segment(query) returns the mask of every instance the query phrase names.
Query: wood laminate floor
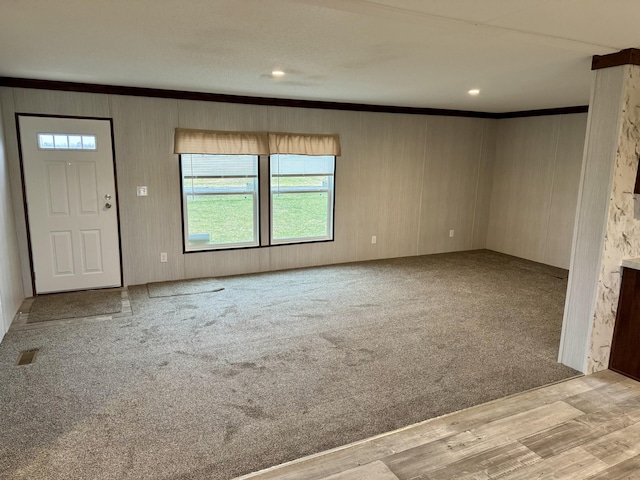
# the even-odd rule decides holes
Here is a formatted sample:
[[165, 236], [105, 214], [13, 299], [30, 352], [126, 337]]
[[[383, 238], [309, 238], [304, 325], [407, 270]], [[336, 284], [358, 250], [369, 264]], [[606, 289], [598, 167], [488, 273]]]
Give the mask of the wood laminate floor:
[[577, 479], [640, 479], [640, 383], [611, 371], [604, 371], [590, 376], [580, 377], [474, 407], [323, 453], [242, 477], [243, 480], [400, 480]]

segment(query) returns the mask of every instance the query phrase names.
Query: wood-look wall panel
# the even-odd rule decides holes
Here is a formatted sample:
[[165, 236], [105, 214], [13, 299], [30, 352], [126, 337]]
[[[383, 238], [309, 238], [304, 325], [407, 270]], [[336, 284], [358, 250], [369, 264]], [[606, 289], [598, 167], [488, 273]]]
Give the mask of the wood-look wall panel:
[[420, 225], [419, 220], [421, 208], [420, 201], [422, 189], [422, 178], [425, 166], [425, 119], [408, 116], [395, 120], [393, 130], [388, 133], [394, 140], [388, 146], [390, 153], [389, 161], [387, 165], [390, 170], [387, 180], [383, 180], [388, 208], [382, 208], [380, 221], [384, 234], [381, 252], [384, 258], [417, 255], [417, 243]]
[[[420, 195], [424, 161], [425, 118], [402, 115], [368, 114], [363, 116], [360, 150], [361, 160], [358, 206], [358, 229], [360, 233], [358, 260], [415, 255], [419, 229]], [[371, 245], [371, 238], [374, 234], [378, 243]]]
[[496, 147], [498, 120], [485, 120], [483, 128], [482, 148], [480, 156], [479, 168], [475, 200], [475, 210], [473, 224], [472, 249], [484, 249], [487, 245], [487, 239], [494, 171], [494, 164]]
[[491, 203], [486, 248], [563, 268], [569, 267], [580, 168], [585, 135], [587, 113], [500, 120], [498, 124]]
[[5, 149], [9, 175], [11, 183], [11, 195], [18, 246], [22, 277], [21, 282], [24, 295], [29, 298], [33, 293], [31, 278], [31, 270], [29, 260], [29, 251], [22, 186], [16, 122], [15, 117], [14, 89], [8, 88], [0, 88], [0, 100], [2, 104], [2, 112], [5, 136]]
[[542, 263], [568, 269], [569, 267], [576, 210], [586, 130], [586, 115], [582, 114], [575, 115], [564, 115], [560, 117], [560, 128], [555, 167], [545, 248], [545, 255]]
[[[177, 100], [134, 97], [112, 96], [111, 103], [114, 121], [116, 161], [117, 166], [121, 229], [125, 284], [135, 284], [184, 278], [184, 256], [182, 252], [182, 228], [180, 182], [178, 156], [173, 153], [173, 134], [178, 122]], [[137, 197], [137, 185], [148, 186], [148, 197]], [[168, 263], [160, 263], [160, 252], [168, 253]]]
[[333, 253], [336, 249], [335, 242], [321, 242], [323, 243], [309, 244], [285, 245], [274, 247], [268, 249], [270, 261], [269, 262], [269, 270], [273, 271], [332, 264], [342, 262], [336, 262]]
[[[14, 214], [12, 194], [13, 189], [10, 174], [9, 161], [5, 147], [6, 143], [5, 138], [4, 121], [0, 116], [0, 237], [2, 241], [0, 245], [0, 305], [2, 309], [0, 319], [0, 341], [8, 329], [21, 304], [25, 297], [23, 287], [20, 259]], [[0, 112], [2, 108], [4, 94], [0, 95]]]
[[555, 165], [560, 119], [558, 115], [537, 117], [500, 120], [498, 131], [491, 206], [487, 246], [490, 249], [535, 261], [543, 262]]
[[[420, 223], [419, 254], [428, 254], [472, 249], [473, 239], [473, 225], [482, 143], [484, 122], [473, 119], [452, 117], [428, 117], [427, 125], [426, 159], [422, 190], [422, 205]], [[449, 232], [454, 229], [454, 236], [449, 238]]]
[[[383, 123], [374, 115], [363, 115], [361, 123], [360, 138], [358, 144], [359, 155], [358, 160], [357, 194], [355, 208], [358, 214], [355, 223], [357, 234], [357, 240], [356, 257], [358, 261], [382, 258], [385, 243], [389, 243], [390, 239], [385, 237], [386, 232], [383, 232], [378, 218], [375, 212], [380, 212], [384, 205], [384, 198], [380, 190], [384, 187], [384, 180], [388, 175], [388, 163], [384, 162], [384, 152], [379, 150], [383, 142], [382, 135], [385, 129]], [[371, 244], [371, 237], [375, 235], [377, 244]], [[368, 185], [362, 189], [361, 185]]]
[[222, 250], [214, 252], [203, 252], [184, 254], [184, 260], [185, 278], [217, 277], [222, 276], [269, 271], [269, 257], [267, 252], [263, 249], [251, 248], [252, 249], [230, 250]]
[[213, 102], [178, 100], [178, 120], [180, 128], [238, 131], [265, 131], [267, 127], [267, 108], [255, 105], [232, 104]]
[[341, 115], [337, 112], [330, 112], [334, 114], [329, 118], [333, 125], [339, 126], [339, 132], [341, 136], [341, 145], [342, 155], [336, 158], [335, 189], [334, 245], [331, 253], [333, 261], [330, 263], [342, 263], [356, 260], [358, 253], [358, 249], [361, 237], [357, 227], [360, 213], [356, 208], [362, 187], [360, 183], [360, 173], [366, 160], [362, 154], [360, 146], [363, 141], [361, 133], [362, 119], [363, 115], [359, 112], [348, 112], [350, 115]]
[[14, 93], [16, 111], [20, 113], [49, 114], [72, 116], [81, 116], [106, 118], [110, 117], [109, 95], [47, 90], [35, 90], [31, 89], [15, 88]]

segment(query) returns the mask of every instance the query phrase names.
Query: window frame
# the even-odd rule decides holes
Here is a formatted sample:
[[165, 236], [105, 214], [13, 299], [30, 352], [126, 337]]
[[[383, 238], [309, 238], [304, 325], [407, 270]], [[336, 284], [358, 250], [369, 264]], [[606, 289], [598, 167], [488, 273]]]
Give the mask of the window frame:
[[[328, 236], [317, 237], [294, 237], [278, 240], [274, 240], [273, 233], [273, 191], [271, 165], [273, 156], [281, 155], [283, 156], [288, 154], [273, 153], [269, 155], [267, 164], [269, 189], [268, 193], [269, 203], [268, 215], [269, 229], [269, 246], [274, 246], [293, 245], [314, 243], [333, 242], [335, 239], [335, 194], [337, 158], [336, 155], [323, 155], [321, 156], [333, 157], [333, 172], [331, 175], [323, 174], [287, 174], [281, 176], [285, 177], [324, 176], [329, 176], [328, 186], [326, 190], [328, 194], [327, 199], [327, 225], [329, 232]], [[298, 190], [299, 193], [311, 193], [325, 190], [314, 189], [307, 192]], [[295, 154], [297, 156], [306, 156], [313, 157], [313, 155]]]
[[[180, 173], [179, 177], [180, 185], [183, 253], [187, 254], [192, 253], [198, 253], [214, 251], [221, 251], [258, 248], [262, 247], [261, 222], [262, 211], [261, 204], [261, 176], [260, 159], [261, 155], [243, 154], [231, 154], [227, 155], [207, 154], [188, 154], [179, 154], [179, 167]], [[220, 156], [230, 156], [237, 155], [254, 157], [257, 173], [255, 177], [235, 177], [238, 178], [254, 178], [255, 189], [252, 193], [253, 201], [253, 225], [254, 239], [250, 242], [244, 242], [192, 245], [189, 244], [188, 218], [188, 210], [187, 199], [188, 195], [185, 191], [184, 185], [183, 156], [187, 155]], [[231, 177], [207, 177], [205, 178], [231, 178]], [[202, 195], [216, 195], [215, 193], [201, 194]], [[221, 193], [217, 195], [227, 195], [230, 193]]]

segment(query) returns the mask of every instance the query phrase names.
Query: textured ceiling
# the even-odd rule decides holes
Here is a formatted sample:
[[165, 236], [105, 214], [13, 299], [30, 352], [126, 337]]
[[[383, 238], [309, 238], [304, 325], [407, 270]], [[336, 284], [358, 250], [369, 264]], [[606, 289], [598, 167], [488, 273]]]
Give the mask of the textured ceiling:
[[[166, 0], [2, 0], [0, 11], [0, 76], [16, 77], [283, 98], [499, 112], [583, 105], [588, 103], [591, 77], [591, 55], [612, 53], [625, 48], [640, 46], [640, 0], [207, 0], [172, 1]], [[288, 73], [281, 79], [273, 79], [269, 73], [276, 68]], [[481, 88], [481, 95], [471, 98], [465, 92], [471, 88]]]

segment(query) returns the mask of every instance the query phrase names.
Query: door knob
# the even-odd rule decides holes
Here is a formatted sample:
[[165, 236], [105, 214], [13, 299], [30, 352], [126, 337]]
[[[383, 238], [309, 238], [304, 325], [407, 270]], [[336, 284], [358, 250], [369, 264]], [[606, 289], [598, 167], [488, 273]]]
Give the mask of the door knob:
[[112, 206], [112, 204], [110, 203], [106, 203], [105, 205], [105, 209], [110, 209]]

